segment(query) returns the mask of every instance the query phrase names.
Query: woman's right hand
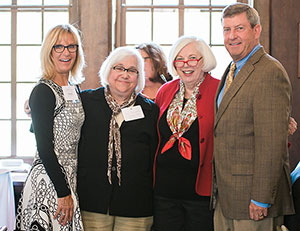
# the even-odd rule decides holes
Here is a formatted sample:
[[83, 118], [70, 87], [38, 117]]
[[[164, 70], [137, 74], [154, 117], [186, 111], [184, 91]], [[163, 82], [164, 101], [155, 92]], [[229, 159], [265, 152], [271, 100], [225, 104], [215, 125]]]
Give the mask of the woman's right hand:
[[54, 216], [54, 219], [56, 219], [60, 213], [60, 217], [59, 222], [61, 225], [66, 225], [68, 220], [69, 221], [71, 222], [74, 212], [74, 204], [71, 195], [68, 195], [68, 196], [60, 198], [58, 198], [58, 207], [56, 212]]
[[24, 111], [28, 117], [31, 117], [31, 110], [29, 106], [29, 102], [27, 99], [24, 104]]

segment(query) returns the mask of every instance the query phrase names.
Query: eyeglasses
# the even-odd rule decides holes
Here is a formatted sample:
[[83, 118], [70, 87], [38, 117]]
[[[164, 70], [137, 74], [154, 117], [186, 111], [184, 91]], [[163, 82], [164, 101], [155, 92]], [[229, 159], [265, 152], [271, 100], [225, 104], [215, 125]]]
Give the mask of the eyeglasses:
[[184, 66], [185, 64], [185, 62], [188, 66], [193, 67], [195, 67], [202, 58], [201, 56], [199, 59], [190, 59], [185, 61], [183, 60], [174, 60], [173, 63], [175, 67], [179, 67], [180, 68]]
[[123, 72], [127, 72], [130, 76], [135, 77], [139, 74], [139, 71], [137, 69], [133, 68], [129, 68], [127, 69], [122, 66], [115, 66], [111, 68], [117, 72], [121, 73]]
[[55, 51], [55, 52], [59, 53], [63, 53], [66, 47], [67, 49], [70, 53], [73, 53], [77, 51], [78, 47], [78, 45], [76, 44], [71, 44], [67, 46], [62, 45], [60, 44], [56, 44], [58, 45], [54, 45], [53, 48]]

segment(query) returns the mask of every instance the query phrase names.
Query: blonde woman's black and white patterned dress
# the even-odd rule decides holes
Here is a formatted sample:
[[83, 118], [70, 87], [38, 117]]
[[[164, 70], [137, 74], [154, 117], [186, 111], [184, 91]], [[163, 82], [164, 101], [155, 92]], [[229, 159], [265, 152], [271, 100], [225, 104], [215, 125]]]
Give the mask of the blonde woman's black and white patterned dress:
[[[32, 121], [37, 144], [37, 153], [31, 170], [26, 181], [22, 195], [18, 205], [16, 220], [16, 230], [74, 230], [83, 230], [76, 188], [77, 154], [77, 149], [80, 136], [80, 132], [84, 119], [84, 114], [80, 98], [78, 93], [78, 100], [65, 100], [62, 88], [50, 80], [46, 80], [42, 79], [35, 87], [32, 92], [29, 100], [29, 104], [31, 109]], [[72, 194], [74, 205], [74, 215], [71, 223], [62, 226], [58, 223], [60, 216], [54, 221], [53, 217], [57, 209], [57, 198], [66, 196]]]

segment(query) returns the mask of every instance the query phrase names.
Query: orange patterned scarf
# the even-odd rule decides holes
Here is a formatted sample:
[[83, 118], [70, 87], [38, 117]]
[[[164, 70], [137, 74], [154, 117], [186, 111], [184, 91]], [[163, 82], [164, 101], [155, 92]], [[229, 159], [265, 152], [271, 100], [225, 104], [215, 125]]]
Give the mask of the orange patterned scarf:
[[185, 89], [182, 81], [180, 81], [180, 89], [175, 95], [168, 109], [167, 114], [167, 121], [171, 131], [173, 133], [167, 142], [164, 146], [161, 152], [162, 154], [173, 146], [176, 140], [178, 140], [178, 149], [182, 156], [186, 159], [191, 160], [191, 152], [192, 148], [189, 140], [183, 137], [182, 136], [190, 127], [197, 117], [196, 99], [199, 92], [199, 85], [203, 82], [204, 78], [202, 78], [195, 88], [191, 97], [188, 99], [183, 108], [184, 96]]

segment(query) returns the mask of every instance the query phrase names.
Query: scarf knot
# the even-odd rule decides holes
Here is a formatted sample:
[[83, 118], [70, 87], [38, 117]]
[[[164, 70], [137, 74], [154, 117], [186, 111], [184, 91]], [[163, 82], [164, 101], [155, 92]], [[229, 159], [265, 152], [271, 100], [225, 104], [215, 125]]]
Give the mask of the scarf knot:
[[185, 89], [184, 85], [182, 81], [180, 81], [179, 91], [175, 95], [168, 109], [166, 119], [172, 134], [162, 149], [161, 154], [162, 154], [171, 148], [174, 144], [177, 139], [178, 141], [178, 149], [183, 158], [188, 159], [186, 160], [191, 160], [192, 147], [190, 141], [182, 136], [190, 127], [197, 117], [197, 113], [196, 102], [197, 96], [199, 93], [199, 87], [204, 80], [204, 76], [199, 82], [195, 88], [191, 97], [187, 101], [183, 107]]

